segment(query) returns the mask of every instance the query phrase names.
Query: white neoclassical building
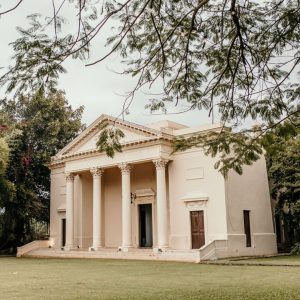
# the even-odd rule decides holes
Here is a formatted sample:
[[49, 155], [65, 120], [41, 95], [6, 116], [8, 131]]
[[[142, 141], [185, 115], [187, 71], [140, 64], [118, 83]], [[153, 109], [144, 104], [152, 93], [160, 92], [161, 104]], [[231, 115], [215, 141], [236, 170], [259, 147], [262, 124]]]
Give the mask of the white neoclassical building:
[[[195, 261], [233, 256], [264, 255], [277, 253], [265, 161], [263, 157], [251, 166], [245, 167], [242, 177], [231, 171], [226, 179], [213, 167], [218, 158], [206, 157], [201, 148], [195, 148], [182, 152], [173, 153], [172, 142], [176, 137], [188, 137], [194, 134], [221, 129], [220, 125], [211, 125], [192, 128], [169, 121], [163, 121], [143, 126], [102, 115], [52, 159], [50, 166], [51, 172], [51, 192], [50, 241], [36, 242], [19, 249], [19, 255], [25, 254], [52, 256], [131, 258], [156, 259], [165, 259]], [[123, 151], [110, 158], [97, 150], [96, 144], [102, 122], [106, 122], [121, 129], [125, 135], [122, 141]]]

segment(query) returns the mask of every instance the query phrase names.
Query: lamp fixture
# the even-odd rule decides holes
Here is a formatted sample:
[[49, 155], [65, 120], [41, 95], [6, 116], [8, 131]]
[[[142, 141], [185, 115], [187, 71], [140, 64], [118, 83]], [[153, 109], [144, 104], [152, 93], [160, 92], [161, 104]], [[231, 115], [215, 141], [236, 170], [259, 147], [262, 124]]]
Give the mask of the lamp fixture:
[[131, 205], [133, 203], [136, 198], [136, 193], [131, 193], [133, 192], [130, 193], [131, 199]]

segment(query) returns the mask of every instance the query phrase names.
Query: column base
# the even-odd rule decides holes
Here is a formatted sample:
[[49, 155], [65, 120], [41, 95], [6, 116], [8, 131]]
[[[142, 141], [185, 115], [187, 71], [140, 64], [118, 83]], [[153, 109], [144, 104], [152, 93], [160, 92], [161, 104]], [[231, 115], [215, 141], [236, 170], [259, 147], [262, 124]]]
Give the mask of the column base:
[[91, 246], [91, 248], [90, 246], [88, 250], [91, 251], [99, 251], [104, 247], [100, 246]]
[[153, 252], [155, 253], [159, 253], [166, 252], [169, 247], [167, 246], [157, 246], [153, 248]]
[[119, 246], [118, 249], [118, 251], [125, 252], [129, 252], [131, 248], [132, 250], [133, 246]]
[[78, 247], [77, 247], [73, 245], [67, 245], [63, 247], [62, 246], [62, 250], [67, 251], [78, 250]]

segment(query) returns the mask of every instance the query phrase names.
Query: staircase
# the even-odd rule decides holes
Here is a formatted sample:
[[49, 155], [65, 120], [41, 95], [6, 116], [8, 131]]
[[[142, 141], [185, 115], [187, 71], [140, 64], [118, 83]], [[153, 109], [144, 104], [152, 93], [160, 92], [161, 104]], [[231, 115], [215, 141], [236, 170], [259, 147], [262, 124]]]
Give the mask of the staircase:
[[[199, 250], [168, 250], [161, 252], [155, 252], [151, 249], [141, 249], [133, 248], [126, 252], [119, 251], [115, 248], [104, 248], [98, 251], [89, 251], [86, 249], [78, 249], [69, 251], [59, 250], [51, 248], [45, 244], [46, 247], [34, 247], [32, 245], [27, 247], [21, 251], [18, 249], [17, 257], [24, 257], [47, 258], [94, 258], [113, 259], [148, 260], [175, 261], [194, 262], [198, 261], [199, 254]], [[35, 246], [39, 243], [34, 243]]]
[[98, 251], [88, 251], [88, 249], [79, 249], [67, 251], [51, 248], [49, 241], [35, 241], [18, 248], [17, 257], [53, 258], [91, 258], [114, 259], [146, 260], [176, 261], [189, 262], [198, 262], [205, 260], [214, 260], [226, 256], [227, 244], [227, 240], [215, 240], [199, 249], [187, 250], [181, 250], [167, 249], [161, 252], [155, 252], [151, 249], [132, 248], [127, 252], [118, 251], [118, 248], [103, 248]]
[[215, 240], [207, 244], [200, 248], [199, 263], [200, 261], [209, 260], [216, 260], [220, 258], [226, 257], [226, 254], [228, 246], [228, 241], [226, 240]]

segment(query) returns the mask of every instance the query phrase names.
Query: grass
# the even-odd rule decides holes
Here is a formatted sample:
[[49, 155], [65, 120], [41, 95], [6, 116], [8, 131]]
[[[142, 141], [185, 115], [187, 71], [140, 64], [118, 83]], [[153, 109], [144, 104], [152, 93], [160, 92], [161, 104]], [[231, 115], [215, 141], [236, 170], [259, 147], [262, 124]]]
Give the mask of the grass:
[[230, 266], [167, 262], [87, 259], [32, 259], [0, 258], [0, 299], [145, 299], [270, 299], [300, 299], [300, 268], [296, 267], [272, 266]]
[[300, 267], [300, 256], [296, 256], [282, 255], [283, 256], [270, 257], [254, 258], [242, 259], [238, 259], [230, 260], [230, 262], [235, 262], [249, 264], [258, 264], [271, 265], [298, 266]]

